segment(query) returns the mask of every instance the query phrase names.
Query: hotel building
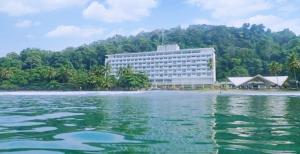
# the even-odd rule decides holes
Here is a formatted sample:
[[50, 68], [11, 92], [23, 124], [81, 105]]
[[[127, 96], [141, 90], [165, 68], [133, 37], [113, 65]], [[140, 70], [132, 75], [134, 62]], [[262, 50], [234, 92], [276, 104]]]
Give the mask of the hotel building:
[[157, 47], [157, 51], [147, 52], [131, 53], [127, 53], [108, 55], [106, 59], [106, 64], [111, 66], [113, 75], [116, 75], [120, 68], [130, 66], [134, 71], [138, 72], [142, 72], [147, 74], [153, 86], [176, 86], [180, 85], [184, 86], [189, 85], [213, 85], [216, 81], [216, 77], [215, 52], [214, 48], [204, 48], [184, 49], [180, 49], [176, 43], [175, 45], [163, 45]]

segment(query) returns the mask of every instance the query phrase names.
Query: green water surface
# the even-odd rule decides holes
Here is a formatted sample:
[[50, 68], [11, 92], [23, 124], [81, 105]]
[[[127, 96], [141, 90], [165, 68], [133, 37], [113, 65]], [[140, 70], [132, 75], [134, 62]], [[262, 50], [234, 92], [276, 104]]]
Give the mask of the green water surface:
[[24, 94], [20, 93], [9, 95], [0, 93], [0, 153], [15, 154], [30, 154], [93, 153], [207, 153], [300, 153], [300, 96], [278, 95], [236, 95], [212, 93], [163, 91], [151, 91], [149, 92], [115, 93], [106, 92], [102, 93], [92, 92], [88, 93], [69, 93], [65, 95], [61, 93], [47, 94]]

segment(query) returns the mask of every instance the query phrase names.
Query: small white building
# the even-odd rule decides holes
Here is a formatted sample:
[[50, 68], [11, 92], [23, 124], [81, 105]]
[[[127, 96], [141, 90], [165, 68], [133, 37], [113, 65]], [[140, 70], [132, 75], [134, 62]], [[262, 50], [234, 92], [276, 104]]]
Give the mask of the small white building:
[[287, 81], [288, 77], [289, 76], [267, 76], [257, 75], [253, 77], [228, 77], [229, 80], [234, 87], [250, 89], [262, 88], [279, 87], [283, 86], [283, 84]]
[[176, 43], [175, 45], [166, 45], [158, 46], [156, 51], [147, 52], [131, 53], [127, 53], [108, 55], [106, 59], [106, 64], [111, 66], [113, 75], [116, 75], [120, 68], [123, 68], [129, 66], [136, 72], [142, 72], [148, 75], [150, 80], [153, 85], [162, 85], [166, 86], [179, 85], [213, 85], [216, 81], [216, 73], [215, 56], [215, 52], [214, 48], [204, 48], [184, 49], [180, 49]]

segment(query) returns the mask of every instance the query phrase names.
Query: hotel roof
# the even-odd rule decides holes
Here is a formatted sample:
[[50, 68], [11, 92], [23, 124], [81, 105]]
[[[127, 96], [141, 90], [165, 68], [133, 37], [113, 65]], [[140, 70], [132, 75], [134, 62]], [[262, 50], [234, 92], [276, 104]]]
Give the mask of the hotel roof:
[[199, 50], [204, 52], [211, 51], [215, 52], [215, 49], [213, 48], [194, 48], [190, 49], [184, 49], [176, 50], [160, 51], [149, 51], [143, 52], [127, 53], [129, 52], [125, 53], [109, 54], [105, 56], [116, 56], [129, 55], [127, 54], [134, 55], [146, 54], [157, 53], [170, 53], [179, 52], [194, 51], [199, 51]]
[[246, 83], [254, 80], [259, 79], [265, 82], [267, 82], [274, 85], [282, 86], [284, 83], [288, 78], [288, 76], [267, 76], [257, 75], [253, 77], [228, 77], [228, 78], [233, 85], [238, 86], [242, 85]]

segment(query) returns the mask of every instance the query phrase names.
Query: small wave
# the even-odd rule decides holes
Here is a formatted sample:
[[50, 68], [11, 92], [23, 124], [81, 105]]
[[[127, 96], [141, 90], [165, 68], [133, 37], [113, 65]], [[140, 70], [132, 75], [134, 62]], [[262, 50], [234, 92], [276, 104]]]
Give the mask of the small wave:
[[272, 92], [262, 91], [231, 91], [225, 92], [227, 91], [223, 91], [222, 90], [221, 95], [238, 95], [255, 96], [300, 96], [300, 92], [284, 92], [276, 91]]
[[46, 114], [34, 116], [27, 116], [15, 115], [9, 116], [11, 115], [0, 116], [0, 126], [9, 127], [24, 126], [28, 126], [41, 125], [45, 123], [39, 122], [32, 122], [35, 120], [45, 120], [54, 119], [58, 119], [66, 117], [70, 117], [75, 116], [84, 115], [83, 113], [79, 113], [63, 112], [60, 112], [56, 113]]
[[61, 152], [52, 151], [40, 150], [29, 150], [27, 151], [22, 151], [8, 152], [4, 152], [2, 153], [1, 151], [1, 154], [39, 154], [37, 153], [42, 154], [65, 154]]
[[139, 94], [144, 92], [142, 91], [18, 91], [16, 92], [0, 92], [0, 96], [72, 96], [77, 95], [75, 96], [82, 95], [92, 95], [96, 96], [101, 95], [99, 96], [114, 95], [122, 95], [135, 94]]

